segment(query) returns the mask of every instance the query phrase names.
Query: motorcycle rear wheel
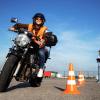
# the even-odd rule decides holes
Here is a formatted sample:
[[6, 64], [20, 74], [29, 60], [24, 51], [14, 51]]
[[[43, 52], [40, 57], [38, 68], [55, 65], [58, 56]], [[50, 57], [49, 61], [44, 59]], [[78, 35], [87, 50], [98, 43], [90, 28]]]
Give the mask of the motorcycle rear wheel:
[[10, 55], [7, 59], [5, 63], [1, 72], [0, 79], [0, 92], [5, 92], [7, 89], [13, 77], [13, 75], [16, 69], [16, 66], [18, 62], [18, 57], [17, 57], [14, 55]]

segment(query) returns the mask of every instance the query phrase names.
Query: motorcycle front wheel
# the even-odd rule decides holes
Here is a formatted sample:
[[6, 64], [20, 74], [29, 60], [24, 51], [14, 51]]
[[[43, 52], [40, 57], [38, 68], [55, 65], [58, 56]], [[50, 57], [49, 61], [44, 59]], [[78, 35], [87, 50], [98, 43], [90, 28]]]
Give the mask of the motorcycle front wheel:
[[43, 77], [41, 77], [41, 78], [32, 76], [29, 78], [29, 82], [32, 87], [40, 87], [41, 85], [41, 83], [43, 79]]
[[0, 92], [5, 92], [7, 89], [13, 77], [13, 75], [16, 69], [16, 65], [18, 64], [18, 57], [14, 55], [10, 55], [7, 59], [2, 69], [0, 77]]

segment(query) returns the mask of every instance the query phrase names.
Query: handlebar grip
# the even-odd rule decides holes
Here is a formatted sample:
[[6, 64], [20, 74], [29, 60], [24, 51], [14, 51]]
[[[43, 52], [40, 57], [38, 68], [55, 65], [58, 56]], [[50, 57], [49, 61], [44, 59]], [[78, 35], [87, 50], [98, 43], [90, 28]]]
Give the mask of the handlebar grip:
[[10, 28], [8, 28], [8, 31], [18, 32], [18, 30], [14, 30]]

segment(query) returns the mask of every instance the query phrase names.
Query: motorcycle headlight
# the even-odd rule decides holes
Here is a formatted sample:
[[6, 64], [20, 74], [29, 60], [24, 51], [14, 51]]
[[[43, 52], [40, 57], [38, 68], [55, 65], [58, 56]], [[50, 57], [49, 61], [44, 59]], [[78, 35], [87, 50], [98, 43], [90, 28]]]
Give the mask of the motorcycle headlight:
[[15, 41], [17, 45], [21, 47], [25, 47], [29, 42], [30, 44], [30, 40], [27, 35], [24, 34], [20, 34], [16, 37]]

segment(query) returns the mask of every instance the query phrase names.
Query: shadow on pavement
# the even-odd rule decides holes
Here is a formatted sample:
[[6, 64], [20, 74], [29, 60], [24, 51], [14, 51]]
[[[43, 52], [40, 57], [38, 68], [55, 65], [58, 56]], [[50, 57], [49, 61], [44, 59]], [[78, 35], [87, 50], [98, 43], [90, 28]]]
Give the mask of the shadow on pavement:
[[55, 88], [61, 91], [64, 91], [66, 89], [59, 88], [61, 87], [54, 86]]
[[25, 83], [20, 83], [17, 85], [9, 87], [6, 92], [16, 89], [20, 88], [24, 88], [31, 87], [29, 83], [27, 82], [23, 82]]

